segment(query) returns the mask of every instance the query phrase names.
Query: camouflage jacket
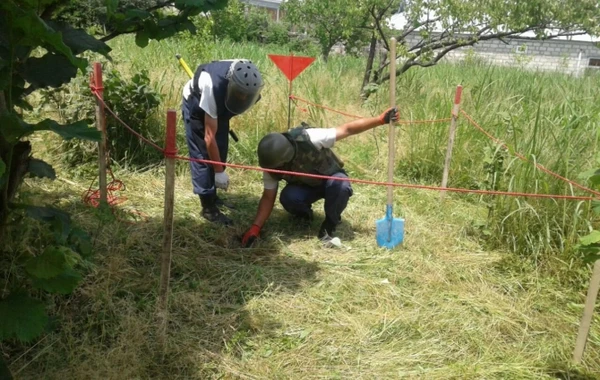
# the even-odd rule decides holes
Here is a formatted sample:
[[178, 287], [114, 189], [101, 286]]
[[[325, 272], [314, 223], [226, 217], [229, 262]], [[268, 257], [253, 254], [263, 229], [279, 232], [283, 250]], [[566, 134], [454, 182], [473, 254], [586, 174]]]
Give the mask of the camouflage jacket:
[[[327, 148], [318, 149], [311, 141], [306, 129], [311, 128], [309, 125], [303, 122], [300, 126], [290, 130], [282, 134], [294, 145], [296, 153], [292, 161], [284, 166], [283, 170], [329, 176], [341, 171], [344, 165], [342, 161], [337, 157], [331, 149]], [[287, 175], [283, 175], [272, 173], [271, 175], [278, 180], [282, 179], [291, 184], [307, 185], [314, 187], [319, 186], [323, 180], [315, 178]]]

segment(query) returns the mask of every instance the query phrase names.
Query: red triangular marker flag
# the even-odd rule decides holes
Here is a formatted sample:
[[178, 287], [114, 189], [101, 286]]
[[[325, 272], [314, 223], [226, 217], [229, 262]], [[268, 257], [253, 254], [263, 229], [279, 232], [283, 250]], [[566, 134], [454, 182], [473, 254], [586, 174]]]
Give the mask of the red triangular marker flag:
[[291, 56], [275, 55], [269, 54], [268, 56], [284, 74], [291, 82], [316, 59], [313, 57]]

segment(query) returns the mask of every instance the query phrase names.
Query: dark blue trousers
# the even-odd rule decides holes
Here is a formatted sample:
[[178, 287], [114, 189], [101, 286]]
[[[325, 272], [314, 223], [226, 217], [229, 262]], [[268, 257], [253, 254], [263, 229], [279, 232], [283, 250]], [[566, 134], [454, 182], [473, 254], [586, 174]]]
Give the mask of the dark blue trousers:
[[[308, 213], [312, 209], [312, 204], [321, 199], [325, 200], [324, 207], [326, 218], [336, 224], [340, 223], [342, 213], [345, 209], [349, 199], [353, 192], [350, 182], [346, 181], [330, 180], [323, 180], [320, 186], [314, 187], [303, 185], [287, 184], [282, 191], [280, 197], [280, 201], [285, 210], [295, 215]], [[335, 177], [348, 178], [346, 174], [341, 171], [333, 175]]]
[[[196, 95], [190, 95], [187, 101], [183, 98], [182, 107], [182, 112], [189, 152], [190, 157], [200, 159], [210, 159], [208, 153], [205, 141], [205, 128], [204, 123], [205, 113], [199, 106], [199, 97]], [[195, 162], [190, 162], [193, 192], [201, 196], [210, 196], [216, 194], [214, 183], [215, 174], [212, 165]], [[219, 118], [216, 139], [221, 161], [226, 163], [229, 143], [228, 135], [229, 131], [229, 119], [225, 118]]]

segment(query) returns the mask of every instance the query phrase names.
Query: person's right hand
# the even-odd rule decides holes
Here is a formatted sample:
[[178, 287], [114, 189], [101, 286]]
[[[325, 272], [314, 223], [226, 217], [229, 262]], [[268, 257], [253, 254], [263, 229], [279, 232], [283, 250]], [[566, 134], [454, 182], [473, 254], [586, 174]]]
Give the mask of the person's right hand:
[[385, 124], [389, 124], [391, 120], [392, 121], [395, 122], [399, 120], [399, 113], [397, 107], [392, 107], [383, 112], [379, 117], [379, 119], [382, 125]]
[[260, 233], [261, 227], [255, 224], [253, 224], [244, 234], [242, 238], [242, 247], [245, 248], [249, 248], [254, 243], [256, 239], [258, 239]]
[[215, 173], [215, 187], [220, 189], [227, 190], [229, 185], [229, 178], [228, 174], [224, 171], [219, 173]]

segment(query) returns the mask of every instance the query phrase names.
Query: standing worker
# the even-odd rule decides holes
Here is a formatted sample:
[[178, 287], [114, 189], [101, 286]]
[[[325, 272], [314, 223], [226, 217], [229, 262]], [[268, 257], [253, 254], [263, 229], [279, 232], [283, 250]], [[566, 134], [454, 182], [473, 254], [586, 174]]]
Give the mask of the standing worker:
[[[274, 169], [342, 178], [348, 178], [343, 168], [343, 164], [335, 155], [331, 149], [335, 142], [350, 136], [361, 133], [381, 125], [397, 121], [399, 117], [397, 107], [391, 107], [378, 117], [359, 119], [334, 128], [323, 129], [310, 127], [304, 124], [285, 133], [270, 133], [263, 137], [259, 143], [257, 151], [260, 167], [268, 169]], [[280, 194], [280, 201], [285, 210], [299, 218], [311, 220], [313, 215], [312, 204], [321, 199], [325, 199], [324, 205], [325, 219], [321, 224], [317, 237], [325, 243], [329, 243], [353, 192], [350, 183], [344, 180], [323, 179], [263, 172], [264, 189], [253, 224], [245, 233], [242, 239], [242, 246], [249, 247], [258, 237], [261, 229], [271, 214], [276, 199], [279, 181], [283, 179], [287, 184]]]
[[[229, 142], [230, 119], [250, 109], [258, 101], [264, 83], [257, 67], [249, 60], [238, 59], [217, 61], [200, 65], [192, 78], [183, 88], [182, 111], [190, 157], [221, 162], [226, 162]], [[218, 206], [226, 205], [217, 197], [216, 188], [227, 190], [230, 181], [224, 166], [216, 164], [213, 165], [190, 161], [193, 192], [199, 195], [202, 208], [201, 215], [207, 220], [224, 225], [232, 225], [232, 220], [222, 213]]]

